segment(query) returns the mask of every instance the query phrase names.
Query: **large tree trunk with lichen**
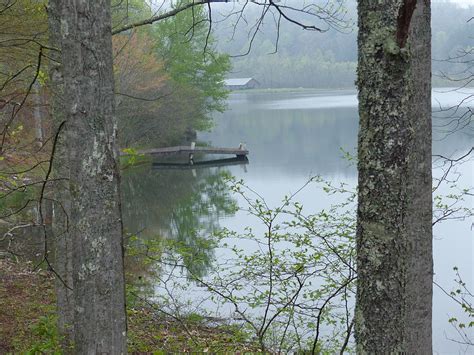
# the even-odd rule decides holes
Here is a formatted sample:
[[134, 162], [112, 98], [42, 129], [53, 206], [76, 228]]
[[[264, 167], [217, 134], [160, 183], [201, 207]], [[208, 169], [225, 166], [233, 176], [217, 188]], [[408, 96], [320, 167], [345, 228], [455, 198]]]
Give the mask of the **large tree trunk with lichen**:
[[80, 354], [93, 354], [98, 353], [117, 354], [126, 353], [126, 323], [123, 260], [122, 227], [119, 184], [118, 153], [116, 141], [116, 121], [114, 115], [114, 87], [112, 53], [110, 0], [56, 0], [60, 10], [63, 87], [63, 100], [65, 105], [67, 126], [65, 143], [68, 154], [70, 198], [69, 234], [73, 245], [72, 261], [74, 307], [74, 352]]
[[357, 261], [358, 279], [356, 305], [356, 333], [357, 351], [361, 354], [386, 354], [391, 353], [432, 354], [431, 324], [432, 300], [432, 217], [431, 186], [431, 65], [430, 42], [430, 9], [429, 0], [388, 0], [384, 1], [358, 0], [359, 29], [358, 46], [359, 54], [358, 77], [360, 126], [358, 148], [359, 191], [357, 241]]
[[72, 240], [69, 232], [70, 200], [68, 177], [69, 177], [69, 167], [67, 163], [66, 136], [67, 126], [65, 120], [65, 108], [63, 104], [63, 79], [61, 67], [60, 0], [50, 0], [48, 4], [49, 45], [56, 50], [50, 51], [49, 71], [50, 75], [49, 89], [50, 93], [50, 114], [52, 118], [52, 133], [54, 145], [54, 154], [52, 158], [52, 177], [56, 180], [50, 185], [53, 204], [53, 214], [52, 227], [47, 237], [54, 250], [54, 259], [53, 266], [57, 275], [55, 282], [58, 322], [58, 329], [61, 336], [63, 350], [67, 352], [73, 342], [74, 326], [74, 312], [72, 270]]

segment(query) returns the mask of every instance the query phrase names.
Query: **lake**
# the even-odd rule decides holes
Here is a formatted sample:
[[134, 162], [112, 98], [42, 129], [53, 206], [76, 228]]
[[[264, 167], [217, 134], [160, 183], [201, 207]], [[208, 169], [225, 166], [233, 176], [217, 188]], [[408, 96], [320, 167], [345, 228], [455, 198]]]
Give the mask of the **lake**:
[[[235, 209], [246, 204], [243, 198], [229, 193], [223, 179], [228, 175], [244, 180], [245, 184], [264, 198], [270, 206], [277, 206], [285, 196], [295, 192], [312, 176], [318, 175], [335, 183], [345, 183], [352, 188], [356, 187], [357, 173], [355, 165], [344, 156], [354, 155], [357, 142], [358, 119], [356, 92], [349, 90], [326, 91], [318, 90], [297, 90], [293, 92], [235, 92], [230, 95], [226, 112], [215, 115], [215, 126], [211, 132], [199, 132], [198, 141], [221, 147], [236, 147], [243, 142], [250, 151], [248, 163], [216, 168], [203, 168], [173, 170], [160, 167], [143, 166], [127, 170], [124, 174], [124, 225], [128, 232], [137, 234], [146, 239], [154, 239], [158, 236], [183, 242], [200, 252], [200, 259], [188, 264], [204, 275], [214, 259], [227, 258], [225, 253], [207, 248], [203, 240], [214, 231], [222, 227], [241, 232], [249, 225], [257, 232], [262, 232], [262, 226], [244, 210]], [[471, 226], [472, 220], [451, 220], [435, 226], [434, 235], [435, 281], [449, 291], [454, 287], [454, 266], [458, 267], [465, 281], [472, 286], [474, 245]], [[447, 321], [451, 316], [461, 317], [459, 309], [439, 288], [434, 287], [433, 329], [434, 348], [437, 353], [465, 353], [465, 349], [448, 338], [456, 339], [456, 332]], [[460, 128], [456, 133], [449, 133], [456, 124], [446, 113], [436, 112], [434, 120], [434, 154], [459, 157], [474, 145], [474, 132], [470, 126]], [[333, 201], [318, 187], [309, 185], [295, 197], [307, 211], [313, 212], [328, 208]], [[453, 92], [448, 89], [436, 89], [433, 94], [433, 109], [438, 112], [438, 106], [455, 106], [466, 94]], [[473, 185], [474, 164], [472, 160], [456, 168], [461, 174], [458, 180], [459, 186], [468, 187]], [[474, 207], [472, 199], [464, 201], [468, 207]], [[196, 160], [210, 160], [216, 157], [196, 157]], [[447, 187], [441, 187], [440, 193], [449, 194]], [[174, 160], [186, 161], [187, 157], [179, 157]], [[465, 107], [473, 103], [464, 102]]]

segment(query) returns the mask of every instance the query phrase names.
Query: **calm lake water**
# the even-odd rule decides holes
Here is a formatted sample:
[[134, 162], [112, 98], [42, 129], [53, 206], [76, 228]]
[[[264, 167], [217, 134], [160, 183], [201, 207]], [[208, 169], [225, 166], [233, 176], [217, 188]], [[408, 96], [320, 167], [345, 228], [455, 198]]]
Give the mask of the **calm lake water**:
[[[233, 93], [228, 100], [228, 110], [224, 113], [215, 115], [215, 126], [212, 132], [200, 132], [197, 139], [213, 146], [232, 147], [244, 143], [250, 151], [248, 165], [241, 164], [233, 166], [174, 170], [161, 167], [137, 167], [124, 173], [124, 220], [126, 229], [133, 234], [138, 232], [146, 238], [161, 236], [180, 240], [201, 249], [208, 258], [201, 261], [204, 270], [213, 256], [217, 258], [224, 256], [205, 250], [198, 242], [200, 237], [209, 234], [220, 226], [241, 232], [247, 226], [251, 226], [258, 231], [261, 227], [243, 211], [233, 212], [235, 203], [242, 205], [244, 201], [227, 193], [221, 175], [230, 173], [264, 197], [270, 205], [276, 206], [284, 196], [296, 191], [312, 176], [319, 175], [334, 182], [344, 182], [355, 188], [357, 176], [355, 165], [343, 157], [345, 152], [355, 154], [358, 124], [357, 101], [355, 91], [300, 91], [280, 93]], [[458, 266], [465, 281], [473, 287], [473, 262], [474, 246], [471, 220], [458, 221], [448, 221], [436, 226], [434, 234], [435, 280], [449, 291], [454, 287], [454, 274], [452, 268]], [[459, 308], [435, 286], [433, 315], [434, 349], [441, 354], [451, 354], [466, 353], [466, 349], [447, 338], [456, 338], [456, 332], [448, 323], [449, 317], [460, 316]], [[454, 125], [451, 119], [434, 118], [434, 154], [457, 157], [468, 151], [474, 144], [474, 131], [467, 126], [454, 134], [447, 134]], [[321, 190], [309, 186], [296, 197], [307, 211], [315, 212], [328, 207], [331, 202]], [[448, 90], [435, 90], [433, 97], [434, 111], [439, 105], [448, 106], [457, 104], [465, 93], [454, 93]], [[457, 169], [462, 173], [457, 184], [466, 188], [474, 185], [474, 163], [470, 161]], [[208, 160], [216, 157], [199, 157], [195, 160]], [[465, 202], [467, 206], [473, 207], [472, 199]], [[435, 113], [436, 117], [447, 116], [442, 113]], [[449, 193], [446, 188], [442, 188], [440, 193]], [[473, 106], [472, 101], [463, 104]], [[186, 158], [175, 158], [184, 162]]]

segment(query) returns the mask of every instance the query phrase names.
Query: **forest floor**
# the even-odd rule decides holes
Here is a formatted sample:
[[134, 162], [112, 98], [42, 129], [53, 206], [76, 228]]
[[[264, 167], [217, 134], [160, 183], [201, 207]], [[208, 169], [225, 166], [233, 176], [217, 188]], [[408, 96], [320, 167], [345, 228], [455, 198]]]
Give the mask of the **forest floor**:
[[0, 259], [0, 354], [15, 353], [23, 353], [30, 348], [29, 346], [41, 340], [41, 336], [33, 329], [45, 320], [41, 318], [54, 312], [54, 300], [51, 275], [43, 271], [32, 271], [32, 264], [11, 262], [7, 259]]
[[[29, 263], [16, 262], [8, 259], [0, 259], [0, 354], [17, 353], [29, 354], [44, 353], [60, 354], [60, 340], [56, 326], [55, 298], [54, 293], [54, 276], [50, 273], [43, 270], [33, 270], [33, 264]], [[236, 326], [223, 326], [210, 325], [198, 317], [179, 320], [164, 316], [149, 305], [128, 308], [128, 329], [129, 353], [141, 354], [146, 353], [160, 354], [171, 353], [229, 353], [238, 354], [259, 352], [258, 346], [248, 339], [247, 335]]]

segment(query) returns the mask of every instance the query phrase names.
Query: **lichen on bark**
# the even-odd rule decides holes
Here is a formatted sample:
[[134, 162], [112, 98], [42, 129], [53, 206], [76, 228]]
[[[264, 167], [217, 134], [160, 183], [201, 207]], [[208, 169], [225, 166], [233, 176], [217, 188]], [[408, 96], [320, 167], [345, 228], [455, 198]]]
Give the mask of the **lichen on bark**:
[[407, 41], [400, 41], [400, 12], [407, 20], [407, 0], [386, 1], [358, 0], [359, 20], [359, 55], [358, 76], [360, 125], [358, 147], [359, 194], [357, 240], [358, 287], [356, 305], [356, 337], [358, 353], [431, 353], [431, 288], [432, 272], [431, 239], [431, 161], [430, 20], [429, 6], [420, 1], [408, 21]]
[[67, 154], [71, 200], [69, 236], [72, 242], [72, 270], [74, 305], [74, 352], [90, 354], [96, 353], [119, 354], [126, 352], [126, 325], [121, 212], [117, 156], [116, 127], [112, 54], [110, 0], [50, 0], [60, 11], [60, 35], [64, 82], [64, 107], [68, 128], [65, 142]]

